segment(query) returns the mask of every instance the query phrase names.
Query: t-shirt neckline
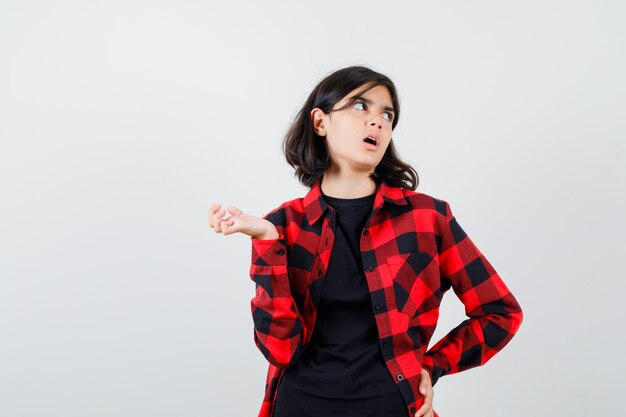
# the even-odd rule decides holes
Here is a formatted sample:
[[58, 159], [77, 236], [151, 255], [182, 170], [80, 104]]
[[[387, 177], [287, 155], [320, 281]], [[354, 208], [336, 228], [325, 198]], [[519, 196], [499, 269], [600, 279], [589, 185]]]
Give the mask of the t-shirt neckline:
[[366, 196], [354, 198], [343, 198], [333, 197], [326, 195], [322, 193], [323, 198], [327, 201], [327, 203], [333, 206], [352, 206], [367, 205], [371, 205], [375, 199], [376, 193]]

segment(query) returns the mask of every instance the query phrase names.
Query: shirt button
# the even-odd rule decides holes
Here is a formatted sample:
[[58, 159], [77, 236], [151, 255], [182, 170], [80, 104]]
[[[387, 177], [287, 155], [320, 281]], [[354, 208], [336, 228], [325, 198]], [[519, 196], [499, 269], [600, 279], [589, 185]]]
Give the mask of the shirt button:
[[276, 253], [280, 255], [282, 255], [286, 252], [285, 251], [283, 248], [279, 248], [281, 249], [276, 250]]
[[402, 381], [403, 379], [403, 375], [400, 374], [396, 376], [396, 378], [398, 381]]
[[415, 407], [411, 407], [411, 413], [415, 413], [417, 411]]
[[369, 232], [366, 228], [363, 232], [364, 237], [365, 236], [368, 236], [369, 234]]
[[369, 266], [367, 268], [366, 266], [366, 270], [367, 272], [371, 272], [373, 271], [373, 267]]
[[376, 304], [378, 305], [375, 305], [375, 309], [377, 310], [381, 310], [382, 306], [380, 304]]

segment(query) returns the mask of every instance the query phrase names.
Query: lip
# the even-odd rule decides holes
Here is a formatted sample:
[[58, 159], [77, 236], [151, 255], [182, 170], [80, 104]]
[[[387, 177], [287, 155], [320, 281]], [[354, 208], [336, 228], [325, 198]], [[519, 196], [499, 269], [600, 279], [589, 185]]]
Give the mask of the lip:
[[[365, 144], [366, 148], [371, 149], [373, 150], [378, 149], [380, 143], [380, 139], [379, 135], [375, 133], [365, 135], [362, 139], [362, 142]], [[369, 143], [364, 140], [368, 138], [368, 137], [373, 139], [377, 142], [376, 143], [375, 145]]]
[[363, 142], [364, 145], [366, 149], [371, 150], [376, 150], [378, 149], [378, 145], [374, 145], [366, 142]]

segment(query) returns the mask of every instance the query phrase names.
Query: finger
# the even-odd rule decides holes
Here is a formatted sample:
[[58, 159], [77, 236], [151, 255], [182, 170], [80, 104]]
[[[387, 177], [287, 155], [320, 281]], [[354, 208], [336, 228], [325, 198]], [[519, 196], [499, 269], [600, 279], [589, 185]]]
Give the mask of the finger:
[[424, 403], [418, 410], [415, 414], [415, 417], [426, 417], [431, 410], [432, 412], [432, 404], [430, 403], [426, 403], [426, 400]]
[[215, 203], [209, 208], [209, 225], [210, 227], [214, 227], [215, 222], [214, 219], [215, 212], [219, 210], [221, 204]]
[[229, 232], [232, 233], [232, 230], [229, 230], [232, 226], [234, 224], [234, 220], [231, 218], [227, 218], [229, 219], [222, 220], [220, 223], [220, 231], [225, 235], [229, 234]]
[[210, 214], [214, 214], [216, 211], [220, 209], [221, 205], [218, 203], [213, 203], [209, 208], [209, 212]]
[[420, 408], [416, 413], [415, 416], [420, 416], [427, 417], [428, 413], [428, 412], [432, 410], [432, 406], [434, 395], [434, 390], [430, 389], [425, 395], [424, 393], [424, 399], [423, 404]]
[[218, 234], [221, 230], [221, 227], [220, 222], [222, 221], [221, 218], [225, 215], [225, 211], [226, 210], [222, 209], [218, 211], [213, 215], [212, 223], [213, 221], [213, 227]]
[[430, 376], [427, 371], [423, 370], [420, 372], [420, 376], [419, 391], [420, 393], [425, 396], [427, 394], [428, 390], [432, 389], [432, 385], [431, 381]]
[[432, 408], [432, 406], [434, 399], [434, 390], [431, 388], [424, 397], [424, 401], [425, 405], [427, 402]]
[[212, 212], [210, 216], [210, 226], [215, 230], [217, 225], [216, 224], [217, 218], [216, 220], [215, 212]]

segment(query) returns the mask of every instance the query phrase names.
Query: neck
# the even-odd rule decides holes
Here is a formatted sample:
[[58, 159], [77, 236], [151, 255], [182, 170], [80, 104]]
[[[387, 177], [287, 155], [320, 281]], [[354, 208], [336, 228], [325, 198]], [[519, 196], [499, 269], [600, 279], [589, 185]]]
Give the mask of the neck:
[[322, 193], [331, 197], [342, 198], [357, 198], [375, 194], [378, 184], [369, 177], [369, 173], [344, 173], [335, 171], [328, 169], [324, 175], [321, 184]]

